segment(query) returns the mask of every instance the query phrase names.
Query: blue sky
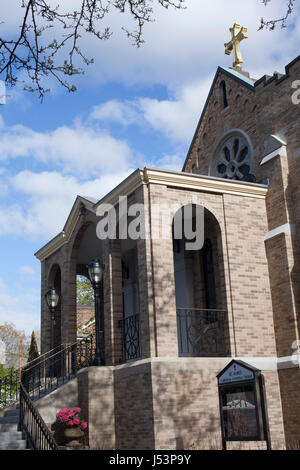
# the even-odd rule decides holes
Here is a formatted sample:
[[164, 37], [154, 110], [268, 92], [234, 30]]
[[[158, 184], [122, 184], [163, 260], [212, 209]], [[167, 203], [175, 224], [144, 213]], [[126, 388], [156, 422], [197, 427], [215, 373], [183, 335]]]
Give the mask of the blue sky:
[[[180, 170], [183, 163], [217, 66], [231, 66], [233, 57], [224, 55], [224, 43], [230, 40], [229, 28], [235, 21], [247, 27], [249, 38], [242, 43], [245, 69], [255, 78], [278, 71], [284, 74], [284, 66], [298, 55], [300, 38], [299, 1], [287, 29], [279, 28], [273, 32], [257, 31], [261, 16], [273, 18], [283, 14], [283, 1], [273, 0], [266, 8], [260, 0], [227, 0], [225, 9], [223, 0], [202, 1], [198, 0], [187, 0], [185, 11], [166, 11], [158, 6], [154, 8], [157, 22], [145, 25], [144, 44], [140, 49], [134, 48], [119, 27], [127, 21], [126, 15], [111, 15], [111, 25], [115, 35], [106, 43], [83, 37], [83, 46], [88, 56], [93, 57], [96, 62], [86, 70], [86, 74], [73, 80], [79, 90], [74, 94], [70, 94], [53, 82], [49, 83], [52, 89], [41, 104], [36, 95], [25, 92], [19, 87], [13, 90], [7, 89], [7, 103], [0, 108], [0, 323], [11, 322], [28, 333], [40, 327], [40, 263], [33, 255], [38, 249], [61, 230], [77, 194], [99, 198], [110, 190], [137, 167], [150, 166]], [[0, 9], [5, 22], [1, 27], [7, 32], [14, 32], [21, 19], [12, 11], [20, 1], [14, 0]]]

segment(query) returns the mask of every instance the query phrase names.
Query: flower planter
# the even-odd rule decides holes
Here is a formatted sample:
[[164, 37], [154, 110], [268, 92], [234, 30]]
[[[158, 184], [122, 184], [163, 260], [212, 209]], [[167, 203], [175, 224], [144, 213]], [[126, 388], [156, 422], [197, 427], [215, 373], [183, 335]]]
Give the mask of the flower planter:
[[52, 429], [54, 432], [54, 436], [53, 436], [58, 445], [66, 445], [72, 441], [76, 441], [83, 445], [84, 441], [84, 431], [81, 430], [79, 426], [73, 426], [71, 427], [63, 423], [59, 423], [57, 422], [52, 425]]

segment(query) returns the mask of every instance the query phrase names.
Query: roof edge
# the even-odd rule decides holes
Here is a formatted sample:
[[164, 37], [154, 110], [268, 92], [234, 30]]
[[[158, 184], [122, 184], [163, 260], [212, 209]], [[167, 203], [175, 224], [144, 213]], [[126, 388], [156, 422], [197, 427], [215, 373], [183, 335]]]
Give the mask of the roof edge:
[[116, 205], [119, 201], [119, 196], [129, 195], [141, 185], [156, 184], [185, 189], [191, 189], [197, 191], [205, 191], [217, 194], [233, 194], [238, 196], [242, 196], [258, 198], [265, 198], [268, 190], [268, 186], [261, 184], [229, 180], [221, 178], [184, 172], [178, 172], [170, 170], [162, 170], [155, 168], [144, 168], [143, 170], [138, 169], [134, 172], [99, 201], [95, 205], [80, 196], [77, 196], [67, 220], [63, 231], [61, 232], [34, 254], [41, 262], [56, 251], [69, 241], [80, 216], [80, 205], [83, 201], [86, 208], [96, 213], [99, 204], [105, 204]]
[[290, 77], [290, 70], [296, 63], [300, 61], [300, 55], [285, 66], [285, 74], [281, 76], [277, 72], [272, 76], [264, 75], [259, 80], [253, 81], [253, 85], [248, 81], [252, 79], [248, 79], [241, 74], [237, 75], [239, 72], [220, 66], [218, 66], [217, 70], [215, 75], [207, 98], [205, 103], [197, 126], [192, 140], [190, 145], [183, 165], [182, 170], [183, 172], [189, 157], [206, 110], [210, 98], [213, 90], [219, 73], [221, 72], [239, 83], [254, 92], [255, 92], [257, 87], [261, 85], [264, 87], [275, 81], [276, 85], [280, 83], [286, 79]]

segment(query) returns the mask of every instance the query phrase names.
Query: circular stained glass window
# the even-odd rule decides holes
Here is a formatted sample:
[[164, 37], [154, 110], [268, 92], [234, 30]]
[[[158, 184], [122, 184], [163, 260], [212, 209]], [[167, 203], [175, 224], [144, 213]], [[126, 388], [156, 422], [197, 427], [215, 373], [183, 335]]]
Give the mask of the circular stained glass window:
[[234, 132], [223, 139], [217, 148], [215, 156], [211, 170], [211, 174], [218, 177], [239, 180], [247, 179], [251, 172], [251, 153], [250, 144], [246, 136], [242, 133]]

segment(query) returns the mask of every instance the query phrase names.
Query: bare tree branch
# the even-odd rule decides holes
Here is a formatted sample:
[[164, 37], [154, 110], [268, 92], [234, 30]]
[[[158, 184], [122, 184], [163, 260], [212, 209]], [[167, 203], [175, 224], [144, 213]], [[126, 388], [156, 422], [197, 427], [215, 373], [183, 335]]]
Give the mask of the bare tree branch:
[[[24, 89], [38, 92], [41, 100], [49, 89], [44, 88], [45, 78], [51, 76], [70, 92], [76, 91], [76, 87], [69, 82], [69, 78], [75, 75], [84, 73], [83, 68], [76, 65], [80, 59], [85, 66], [93, 63], [93, 59], [87, 57], [80, 47], [80, 40], [85, 33], [91, 35], [100, 40], [107, 40], [113, 35], [108, 26], [101, 29], [102, 21], [113, 9], [123, 13], [128, 12], [129, 16], [136, 22], [137, 27], [135, 31], [124, 30], [135, 46], [140, 47], [143, 42], [143, 27], [145, 23], [154, 21], [152, 5], [155, 2], [167, 10], [170, 6], [176, 9], [183, 9], [185, 0], [80, 0], [80, 8], [73, 11], [63, 11], [63, 1], [53, 8], [50, 4], [50, 0], [18, 0], [24, 10], [23, 20], [16, 38], [5, 38], [0, 34], [0, 73], [8, 86], [14, 86], [21, 81], [24, 85]], [[56, 38], [49, 40], [51, 33], [51, 28], [62, 31]], [[21, 80], [22, 71], [26, 73], [29, 80]]]
[[[283, 29], [287, 26], [287, 20], [293, 11], [295, 3], [296, 0], [288, 0], [286, 7], [286, 11], [285, 15], [280, 18], [275, 19], [266, 21], [262, 18], [261, 19], [261, 24], [259, 28], [259, 30], [260, 30], [265, 28], [269, 30], [274, 30], [276, 26], [276, 25], [280, 24]], [[272, 0], [262, 0], [262, 1], [265, 5], [266, 6]]]

